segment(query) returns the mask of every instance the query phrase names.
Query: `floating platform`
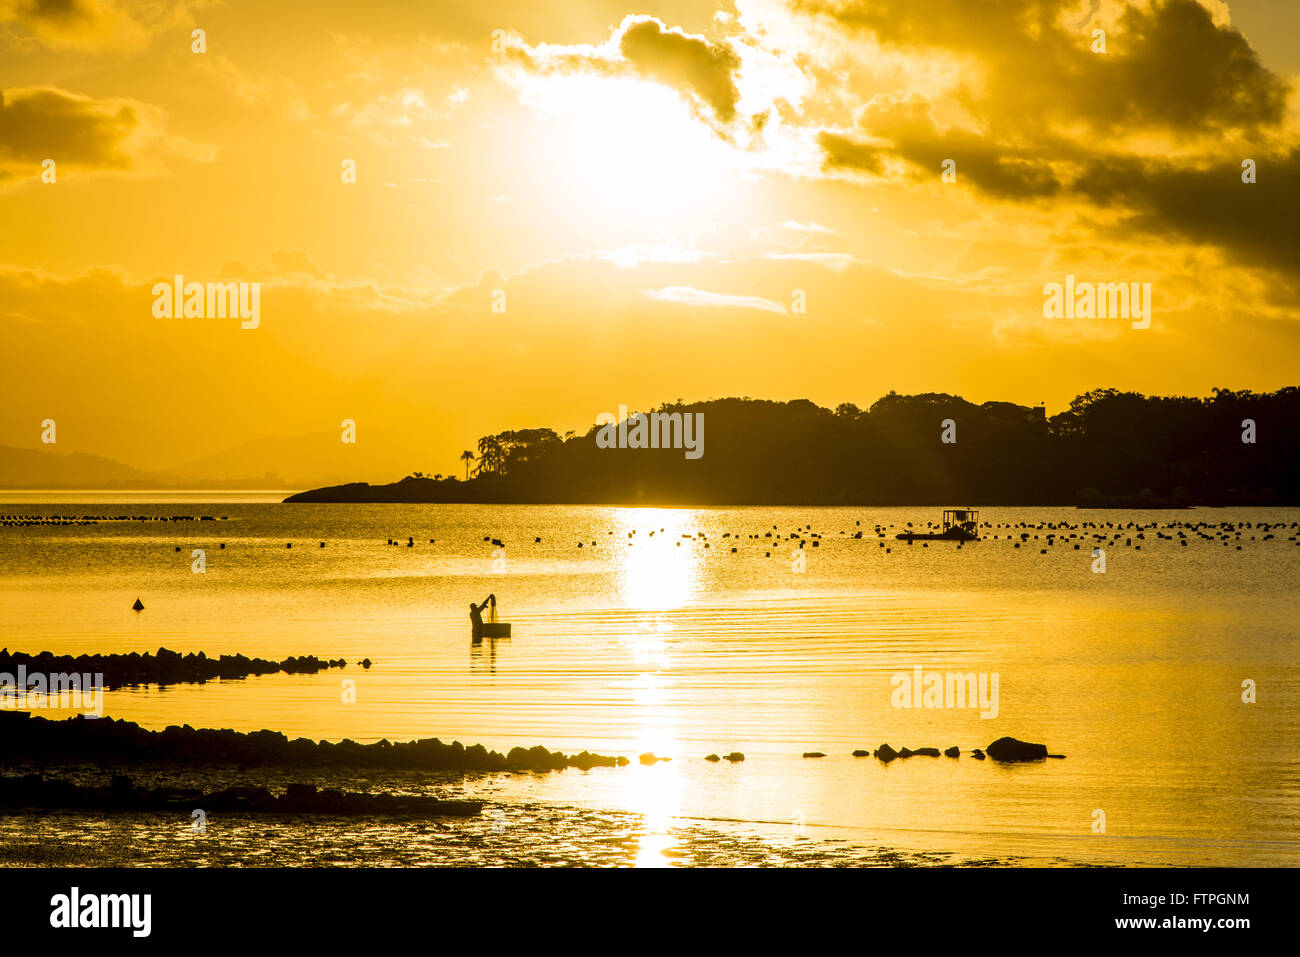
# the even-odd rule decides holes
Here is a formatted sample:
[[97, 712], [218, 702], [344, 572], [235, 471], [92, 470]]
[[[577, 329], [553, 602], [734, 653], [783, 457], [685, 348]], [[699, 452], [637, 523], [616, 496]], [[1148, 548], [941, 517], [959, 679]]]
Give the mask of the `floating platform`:
[[896, 535], [896, 539], [910, 542], [916, 540], [933, 540], [967, 542], [979, 540], [978, 536], [959, 530], [950, 529], [950, 530], [938, 533], [904, 532]]
[[945, 540], [963, 542], [978, 541], [978, 511], [966, 508], [963, 509], [944, 509], [941, 532], [916, 532], [908, 530], [897, 535], [896, 539], [910, 543], [917, 540]]

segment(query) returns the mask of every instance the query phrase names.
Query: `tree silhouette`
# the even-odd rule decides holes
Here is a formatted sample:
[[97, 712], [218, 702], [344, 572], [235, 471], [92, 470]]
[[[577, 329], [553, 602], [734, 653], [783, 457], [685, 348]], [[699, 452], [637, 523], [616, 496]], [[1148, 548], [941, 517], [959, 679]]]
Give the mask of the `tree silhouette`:
[[459, 457], [461, 461], [465, 462], [466, 474], [466, 479], [468, 482], [469, 476], [469, 470], [470, 464], [476, 457], [474, 451], [466, 450], [461, 453]]
[[[692, 505], [1073, 505], [1127, 508], [1241, 504], [1300, 504], [1300, 387], [1287, 387], [1271, 393], [1215, 389], [1209, 397], [1151, 396], [1104, 387], [1077, 396], [1065, 410], [1048, 418], [1043, 408], [996, 401], [977, 404], [949, 394], [885, 395], [864, 410], [845, 402], [830, 410], [803, 399], [784, 402], [739, 398], [667, 403], [652, 412], [704, 416], [703, 456], [687, 460], [682, 448], [602, 448], [597, 445], [598, 426], [564, 439], [548, 427], [510, 430], [480, 438], [476, 476], [463, 482], [415, 478], [389, 486], [347, 485], [300, 494], [299, 501], [485, 502]], [[940, 440], [949, 419], [955, 423], [955, 443]], [[470, 463], [476, 456], [467, 450], [460, 458]]]

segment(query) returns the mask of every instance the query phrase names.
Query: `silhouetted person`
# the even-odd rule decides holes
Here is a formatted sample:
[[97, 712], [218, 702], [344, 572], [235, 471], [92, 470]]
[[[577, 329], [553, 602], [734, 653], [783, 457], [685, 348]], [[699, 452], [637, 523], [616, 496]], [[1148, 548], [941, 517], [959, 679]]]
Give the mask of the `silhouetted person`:
[[481, 615], [482, 610], [490, 605], [495, 608], [496, 600], [494, 594], [490, 594], [480, 605], [470, 604], [470, 615], [472, 623], [472, 641], [481, 641], [483, 637], [483, 623]]

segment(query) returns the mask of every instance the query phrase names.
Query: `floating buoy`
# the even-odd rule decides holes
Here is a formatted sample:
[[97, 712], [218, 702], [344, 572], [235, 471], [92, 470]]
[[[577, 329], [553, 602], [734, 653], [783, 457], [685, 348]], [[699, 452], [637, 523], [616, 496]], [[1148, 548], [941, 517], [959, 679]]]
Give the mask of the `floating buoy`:
[[138, 597], [133, 605], [133, 610], [137, 611], [142, 611], [144, 608], [144, 606]]

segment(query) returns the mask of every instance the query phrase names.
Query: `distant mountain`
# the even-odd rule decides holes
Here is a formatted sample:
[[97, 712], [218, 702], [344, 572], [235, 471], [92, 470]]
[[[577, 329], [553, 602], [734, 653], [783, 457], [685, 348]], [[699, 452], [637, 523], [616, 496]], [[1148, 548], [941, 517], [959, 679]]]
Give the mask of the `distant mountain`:
[[86, 489], [93, 488], [155, 488], [175, 486], [175, 480], [161, 474], [144, 471], [103, 456], [84, 453], [61, 453], [49, 448], [29, 449], [0, 445], [0, 488], [19, 489], [52, 488]]
[[222, 451], [199, 458], [168, 465], [165, 470], [196, 487], [216, 484], [249, 488], [290, 488], [332, 484], [359, 478], [383, 478], [401, 469], [414, 458], [421, 443], [414, 438], [363, 426], [358, 432], [356, 443], [343, 443], [340, 429], [300, 435], [253, 439]]
[[343, 443], [340, 431], [325, 431], [303, 435], [253, 439], [220, 452], [144, 470], [111, 458], [88, 453], [63, 453], [54, 447], [24, 448], [0, 445], [0, 488], [18, 489], [47, 488], [76, 489], [102, 488], [125, 489], [279, 489], [325, 485], [360, 477], [386, 478], [420, 455], [421, 441], [398, 433], [364, 428], [355, 444]]

